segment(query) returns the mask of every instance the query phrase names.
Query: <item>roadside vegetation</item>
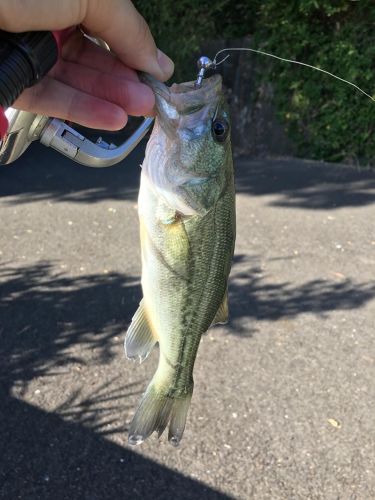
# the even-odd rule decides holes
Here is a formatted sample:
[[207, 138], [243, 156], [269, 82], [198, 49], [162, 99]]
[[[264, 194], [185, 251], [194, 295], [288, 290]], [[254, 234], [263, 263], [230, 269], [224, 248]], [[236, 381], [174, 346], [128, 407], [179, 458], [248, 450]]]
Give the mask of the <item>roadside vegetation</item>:
[[[199, 54], [199, 48], [206, 40], [229, 39], [250, 37], [252, 47], [261, 49], [289, 59], [294, 59], [323, 68], [358, 85], [375, 98], [375, 11], [372, 0], [349, 1], [307, 0], [296, 1], [284, 0], [251, 1], [219, 0], [212, 2], [205, 0], [184, 0], [177, 2], [170, 0], [137, 0], [135, 3], [149, 23], [159, 46], [174, 58], [176, 65], [175, 80], [192, 79], [192, 55]], [[352, 160], [364, 163], [373, 162], [375, 155], [374, 127], [375, 123], [375, 103], [351, 87], [314, 70], [269, 59], [265, 63], [262, 78], [273, 82], [274, 92], [274, 102], [278, 116], [296, 147], [297, 153], [301, 156], [332, 161]]]

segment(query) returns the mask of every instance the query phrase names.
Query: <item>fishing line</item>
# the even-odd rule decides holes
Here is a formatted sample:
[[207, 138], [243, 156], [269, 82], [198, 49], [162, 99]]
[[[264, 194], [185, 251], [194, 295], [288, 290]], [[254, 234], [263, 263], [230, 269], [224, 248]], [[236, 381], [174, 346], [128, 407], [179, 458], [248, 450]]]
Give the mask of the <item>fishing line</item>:
[[226, 51], [249, 51], [268, 56], [279, 60], [285, 62], [301, 65], [319, 71], [328, 75], [353, 87], [369, 98], [375, 103], [375, 98], [370, 95], [358, 86], [355, 84], [328, 71], [324, 69], [302, 62], [295, 60], [284, 58], [278, 56], [261, 50], [249, 48], [225, 48], [218, 51], [215, 56], [212, 62], [215, 68], [229, 58], [231, 54], [229, 54], [221, 60], [217, 62], [218, 55]]

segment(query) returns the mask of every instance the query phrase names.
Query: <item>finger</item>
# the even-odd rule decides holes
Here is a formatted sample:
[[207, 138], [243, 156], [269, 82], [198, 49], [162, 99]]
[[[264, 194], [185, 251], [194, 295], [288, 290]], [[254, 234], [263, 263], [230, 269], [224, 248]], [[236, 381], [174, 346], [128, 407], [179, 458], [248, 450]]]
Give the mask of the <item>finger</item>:
[[63, 46], [61, 54], [63, 59], [72, 62], [105, 72], [131, 81], [139, 81], [139, 78], [134, 70], [126, 66], [111, 52], [97, 45], [77, 31], [77, 33], [74, 33]]
[[80, 24], [83, 20], [86, 14], [87, 1], [79, 0], [1, 0], [0, 5], [0, 28], [12, 32], [18, 32], [34, 30], [59, 30]]
[[47, 76], [36, 85], [25, 91], [12, 106], [19, 109], [75, 122], [87, 127], [108, 130], [118, 130], [124, 127], [127, 122], [127, 114], [124, 109], [117, 105], [99, 98], [92, 96]]
[[173, 72], [173, 63], [167, 56], [157, 49], [147, 24], [129, 0], [58, 0], [0, 0], [0, 27], [5, 30], [18, 32], [23, 31], [40, 29], [57, 30], [80, 24], [84, 25], [92, 34], [105, 40], [122, 61], [132, 68], [147, 72], [163, 81], [169, 78]]
[[100, 0], [93, 2], [89, 2], [88, 7], [87, 14], [83, 22], [84, 26], [94, 34], [107, 42], [111, 48], [124, 63], [131, 67], [139, 70], [148, 72], [161, 81], [165, 81], [172, 75], [174, 67], [172, 61], [157, 48], [147, 24], [144, 19], [138, 12], [130, 0], [111, 0], [113, 11], [109, 10], [107, 3]]
[[66, 61], [61, 61], [53, 74], [59, 80], [70, 86], [89, 94], [121, 106], [129, 114], [136, 116], [140, 116], [152, 113], [155, 102], [154, 94], [148, 86], [142, 83], [127, 80], [121, 77], [116, 76], [94, 69], [74, 63]]

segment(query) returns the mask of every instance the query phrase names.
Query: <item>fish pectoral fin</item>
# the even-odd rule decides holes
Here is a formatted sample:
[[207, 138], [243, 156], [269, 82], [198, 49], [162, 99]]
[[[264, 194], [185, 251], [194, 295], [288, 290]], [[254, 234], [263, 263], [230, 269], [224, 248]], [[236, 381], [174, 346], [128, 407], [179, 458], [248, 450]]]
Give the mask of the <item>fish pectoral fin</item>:
[[176, 220], [176, 210], [173, 209], [164, 203], [159, 203], [156, 210], [156, 218], [164, 225], [168, 225], [173, 224]]
[[135, 359], [139, 357], [141, 363], [147, 358], [157, 341], [152, 331], [148, 322], [143, 299], [142, 299], [129, 327], [126, 336], [124, 346], [126, 355], [128, 359]]
[[228, 322], [229, 311], [228, 306], [228, 290], [226, 290], [221, 304], [220, 305], [216, 314], [213, 321], [212, 320], [211, 326], [215, 325], [216, 324], [224, 324]]

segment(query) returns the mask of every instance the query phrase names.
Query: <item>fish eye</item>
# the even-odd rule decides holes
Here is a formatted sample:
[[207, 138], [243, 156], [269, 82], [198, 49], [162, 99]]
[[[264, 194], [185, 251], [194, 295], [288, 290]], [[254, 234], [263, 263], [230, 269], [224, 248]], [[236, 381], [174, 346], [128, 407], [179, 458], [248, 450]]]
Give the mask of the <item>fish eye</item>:
[[221, 118], [219, 119], [215, 119], [212, 124], [212, 131], [213, 137], [216, 141], [221, 143], [224, 142], [228, 134], [229, 130], [229, 125], [228, 123], [225, 119]]

